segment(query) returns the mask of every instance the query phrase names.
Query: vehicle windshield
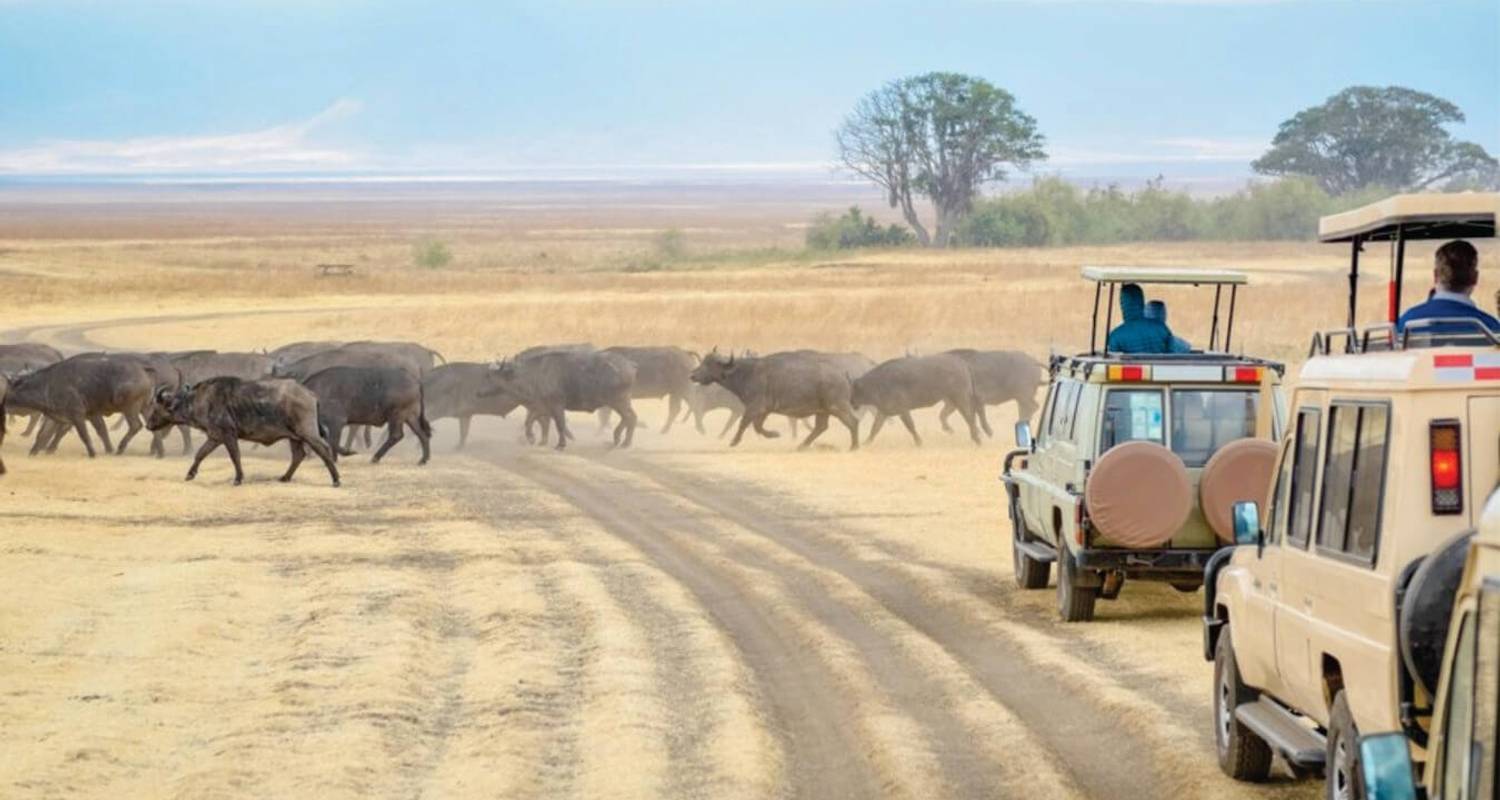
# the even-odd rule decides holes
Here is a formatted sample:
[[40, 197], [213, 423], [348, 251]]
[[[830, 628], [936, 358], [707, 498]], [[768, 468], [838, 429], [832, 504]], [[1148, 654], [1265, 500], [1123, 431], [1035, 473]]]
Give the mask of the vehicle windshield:
[[1171, 414], [1171, 448], [1189, 468], [1202, 467], [1220, 447], [1237, 439], [1254, 436], [1258, 406], [1258, 392], [1239, 390], [1207, 389], [1183, 389], [1172, 391]]
[[1130, 441], [1152, 441], [1160, 444], [1164, 442], [1163, 417], [1163, 395], [1159, 389], [1118, 389], [1109, 391], [1104, 407], [1100, 448], [1101, 454], [1118, 444]]

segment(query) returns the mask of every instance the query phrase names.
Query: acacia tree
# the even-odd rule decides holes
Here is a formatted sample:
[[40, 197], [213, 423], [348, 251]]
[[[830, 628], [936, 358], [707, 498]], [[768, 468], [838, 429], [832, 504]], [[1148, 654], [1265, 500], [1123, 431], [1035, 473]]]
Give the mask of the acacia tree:
[[1255, 171], [1275, 176], [1302, 175], [1315, 179], [1325, 191], [1336, 195], [1374, 186], [1403, 190], [1423, 189], [1457, 178], [1488, 175], [1497, 163], [1479, 144], [1455, 140], [1444, 126], [1465, 121], [1464, 113], [1454, 104], [1441, 98], [1408, 88], [1356, 86], [1345, 89], [1323, 103], [1299, 112], [1281, 124], [1269, 150], [1251, 165]]
[[[840, 160], [845, 167], [884, 188], [890, 207], [899, 208], [922, 245], [946, 246], [958, 224], [969, 211], [982, 184], [1005, 180], [1007, 166], [1023, 169], [1046, 157], [1035, 119], [1017, 109], [1013, 95], [980, 78], [952, 73], [935, 72], [892, 82], [862, 98], [836, 133]], [[928, 197], [936, 213], [936, 229], [931, 235], [917, 213], [916, 197]]]

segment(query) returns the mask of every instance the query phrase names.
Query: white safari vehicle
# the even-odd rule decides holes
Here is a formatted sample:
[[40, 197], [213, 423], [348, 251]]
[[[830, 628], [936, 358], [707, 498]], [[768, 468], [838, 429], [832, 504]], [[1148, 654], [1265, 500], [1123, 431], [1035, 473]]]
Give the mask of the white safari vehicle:
[[[1276, 404], [1260, 401], [1280, 379], [1281, 364], [1231, 353], [1235, 301], [1246, 276], [1236, 271], [1085, 267], [1082, 276], [1096, 284], [1090, 351], [1051, 358], [1049, 389], [1034, 436], [1028, 420], [1017, 423], [1017, 448], [1005, 457], [1003, 475], [1012, 526], [1015, 578], [1023, 589], [1046, 589], [1052, 563], [1058, 563], [1058, 609], [1063, 621], [1090, 621], [1098, 598], [1115, 599], [1127, 578], [1164, 581], [1187, 593], [1202, 585], [1204, 567], [1213, 553], [1232, 540], [1231, 503], [1261, 494], [1276, 450], [1269, 440], [1280, 419]], [[1213, 287], [1214, 306], [1205, 349], [1171, 354], [1123, 354], [1106, 350], [1118, 286], [1134, 283], [1146, 287], [1164, 285]], [[1100, 335], [1100, 309], [1105, 293], [1103, 342]]]
[[[1420, 566], [1475, 524], [1477, 511], [1500, 481], [1500, 339], [1475, 320], [1431, 320], [1396, 332], [1406, 241], [1493, 237], [1499, 196], [1491, 194], [1403, 195], [1320, 221], [1324, 241], [1352, 243], [1348, 328], [1313, 335], [1310, 355], [1297, 381], [1268, 494], [1234, 506], [1235, 547], [1217, 554], [1206, 569], [1204, 655], [1215, 662], [1214, 721], [1219, 762], [1226, 774], [1249, 781], [1265, 778], [1275, 752], [1300, 773], [1327, 772], [1329, 798], [1359, 798], [1362, 794], [1359, 732], [1401, 730], [1410, 735], [1418, 760], [1424, 760], [1436, 679], [1435, 670], [1404, 663], [1399, 644], [1404, 632], [1403, 599], [1430, 579]], [[1392, 260], [1387, 322], [1360, 330], [1353, 328], [1360, 250], [1369, 242], [1390, 242]]]

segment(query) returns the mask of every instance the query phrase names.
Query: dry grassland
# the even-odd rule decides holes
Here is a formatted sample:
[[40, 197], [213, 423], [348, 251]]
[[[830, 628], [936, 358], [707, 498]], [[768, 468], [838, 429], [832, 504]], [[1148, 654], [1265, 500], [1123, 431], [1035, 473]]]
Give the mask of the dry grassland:
[[[480, 425], [469, 453], [451, 455], [452, 422], [439, 422], [438, 457], [423, 469], [405, 444], [379, 467], [353, 460], [337, 492], [309, 465], [291, 487], [277, 484], [282, 448], [253, 453], [246, 487], [228, 487], [228, 461], [212, 457], [196, 484], [181, 483], [186, 461], [132, 455], [86, 460], [73, 440], [55, 457], [26, 458], [13, 432], [0, 498], [0, 795], [8, 796], [1003, 797], [1312, 797], [1321, 787], [1280, 778], [1268, 787], [1239, 786], [1218, 775], [1209, 734], [1209, 666], [1198, 656], [1197, 598], [1157, 585], [1131, 585], [1087, 627], [1055, 624], [1052, 593], [1015, 591], [996, 475], [1005, 440], [974, 448], [922, 415], [930, 446], [916, 450], [898, 429], [857, 454], [841, 452], [839, 435], [800, 455], [786, 438], [749, 440], [737, 451], [684, 425], [667, 436], [642, 430], [636, 452], [607, 454], [585, 419], [571, 455], [523, 449], [513, 419]], [[804, 208], [713, 214], [664, 202], [658, 208], [606, 214], [549, 210], [523, 227], [444, 219], [350, 223], [282, 216], [231, 227], [211, 215], [196, 238], [191, 222], [97, 216], [79, 233], [38, 210], [0, 230], [0, 291], [10, 300], [6, 329], [63, 347], [256, 349], [298, 339], [419, 338], [454, 359], [486, 359], [541, 342], [674, 343], [688, 347], [857, 349], [878, 357], [961, 346], [1020, 348], [1040, 357], [1086, 343], [1091, 293], [1076, 276], [1081, 264], [1234, 265], [1255, 275], [1240, 303], [1236, 341], [1250, 353], [1297, 361], [1312, 329], [1342, 319], [1344, 252], [1312, 245], [1148, 245], [1066, 250], [932, 253], [912, 250], [813, 257], [793, 251]], [[1206, 293], [1166, 292], [1178, 332], [1201, 338], [1211, 305]], [[438, 271], [410, 267], [411, 239], [435, 231], [453, 246], [455, 263]], [[687, 256], [659, 260], [652, 243], [667, 219], [685, 229]], [[315, 279], [313, 264], [355, 263], [355, 277]], [[1384, 295], [1373, 278], [1362, 289], [1367, 311]], [[641, 403], [646, 425], [662, 423], [662, 405]], [[1014, 411], [991, 415], [1004, 440]]]

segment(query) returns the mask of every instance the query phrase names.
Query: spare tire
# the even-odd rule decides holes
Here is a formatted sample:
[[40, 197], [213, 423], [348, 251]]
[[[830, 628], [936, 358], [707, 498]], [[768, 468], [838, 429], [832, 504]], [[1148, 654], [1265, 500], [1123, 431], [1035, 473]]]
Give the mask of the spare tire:
[[1246, 438], [1233, 441], [1220, 448], [1207, 462], [1201, 474], [1199, 486], [1200, 507], [1205, 518], [1219, 540], [1227, 544], [1234, 543], [1233, 517], [1232, 510], [1235, 503], [1243, 501], [1255, 501], [1265, 510], [1279, 448], [1273, 443], [1262, 439]]
[[1089, 515], [1096, 528], [1114, 543], [1133, 548], [1157, 548], [1170, 541], [1186, 521], [1192, 509], [1192, 486], [1186, 469], [1180, 458], [1166, 447], [1152, 442], [1134, 441], [1115, 446], [1101, 456], [1090, 472], [1085, 489], [1085, 498]]
[[1411, 578], [1399, 611], [1398, 631], [1402, 658], [1413, 681], [1431, 696], [1436, 695], [1455, 597], [1466, 561], [1469, 543], [1474, 534], [1473, 530], [1454, 535], [1426, 557]]

